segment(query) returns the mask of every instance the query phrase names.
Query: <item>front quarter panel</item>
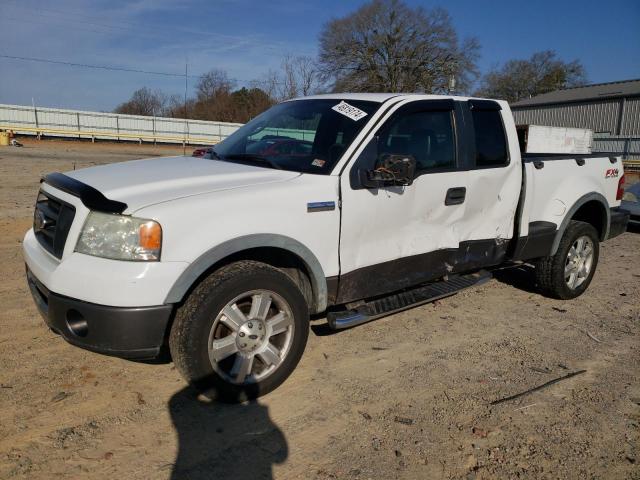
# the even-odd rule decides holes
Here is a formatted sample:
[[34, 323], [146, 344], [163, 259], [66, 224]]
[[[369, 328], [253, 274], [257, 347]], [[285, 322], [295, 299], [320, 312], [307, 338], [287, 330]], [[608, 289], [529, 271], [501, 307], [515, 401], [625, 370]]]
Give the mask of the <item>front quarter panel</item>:
[[[237, 250], [244, 240], [247, 249], [259, 246], [280, 246], [300, 256], [302, 251], [314, 258], [305, 262], [315, 270], [313, 274], [321, 277], [326, 292], [325, 278], [339, 274], [338, 245], [340, 219], [338, 191], [338, 177], [305, 174], [285, 182], [240, 188], [189, 197], [147, 207], [135, 212], [136, 216], [155, 219], [162, 225], [163, 233], [162, 262], [188, 262], [192, 271], [179, 279], [167, 298], [166, 302], [177, 302], [190, 286], [185, 284], [185, 280], [192, 281], [220, 258], [220, 252]], [[333, 202], [334, 208], [308, 211], [308, 203]], [[280, 240], [262, 245], [259, 239], [276, 238]]]

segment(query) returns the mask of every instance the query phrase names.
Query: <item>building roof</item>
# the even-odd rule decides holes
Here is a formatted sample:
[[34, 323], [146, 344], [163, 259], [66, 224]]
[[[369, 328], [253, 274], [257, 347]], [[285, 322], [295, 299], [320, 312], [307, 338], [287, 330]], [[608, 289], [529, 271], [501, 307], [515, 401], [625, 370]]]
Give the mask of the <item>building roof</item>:
[[640, 79], [629, 80], [605, 83], [595, 84], [559, 90], [543, 94], [513, 103], [511, 106], [516, 108], [521, 107], [572, 102], [608, 98], [635, 96], [640, 95]]

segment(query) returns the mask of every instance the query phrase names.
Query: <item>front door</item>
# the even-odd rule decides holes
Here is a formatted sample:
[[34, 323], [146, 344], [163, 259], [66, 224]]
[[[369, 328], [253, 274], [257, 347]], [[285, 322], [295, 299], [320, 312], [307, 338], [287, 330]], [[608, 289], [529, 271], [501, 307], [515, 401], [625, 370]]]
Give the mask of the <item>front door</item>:
[[[340, 249], [341, 274], [339, 285], [338, 302], [345, 302], [386, 293], [413, 285], [444, 274], [453, 267], [448, 263], [451, 251], [458, 249], [460, 238], [459, 223], [464, 218], [465, 205], [466, 173], [459, 168], [456, 144], [454, 102], [428, 101], [413, 101], [399, 105], [371, 136], [374, 142], [377, 136], [377, 157], [385, 154], [412, 155], [417, 162], [414, 183], [408, 186], [392, 186], [372, 189], [354, 188], [348, 174], [342, 176], [342, 219]], [[350, 168], [357, 169], [361, 165], [356, 161]]]

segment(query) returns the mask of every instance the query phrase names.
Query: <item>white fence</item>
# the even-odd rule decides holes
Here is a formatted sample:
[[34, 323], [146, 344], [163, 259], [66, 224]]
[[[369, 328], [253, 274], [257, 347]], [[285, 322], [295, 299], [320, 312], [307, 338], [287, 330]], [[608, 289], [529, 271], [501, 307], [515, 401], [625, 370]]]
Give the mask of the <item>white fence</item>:
[[243, 124], [160, 117], [154, 117], [83, 111], [0, 104], [0, 129], [9, 129], [18, 134], [41, 135], [60, 137], [139, 141], [149, 141], [161, 143], [180, 143], [206, 145], [217, 143], [238, 129]]
[[612, 136], [608, 137], [594, 137], [593, 142], [592, 151], [599, 153], [610, 153], [622, 156], [624, 160], [636, 160], [640, 159], [640, 137], [617, 137]]

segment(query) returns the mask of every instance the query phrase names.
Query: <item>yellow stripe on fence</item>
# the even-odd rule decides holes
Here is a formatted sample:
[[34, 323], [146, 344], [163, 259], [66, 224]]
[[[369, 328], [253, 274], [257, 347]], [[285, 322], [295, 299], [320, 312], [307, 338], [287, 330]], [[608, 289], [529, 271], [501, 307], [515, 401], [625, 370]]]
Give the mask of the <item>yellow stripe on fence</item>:
[[640, 160], [636, 159], [632, 159], [634, 160], [623, 160], [623, 164], [625, 169], [630, 172], [633, 171], [635, 172], [640, 171]]
[[10, 130], [16, 132], [32, 132], [39, 136], [45, 134], [56, 136], [65, 135], [84, 137], [89, 137], [93, 139], [100, 137], [112, 137], [116, 139], [129, 139], [141, 141], [164, 141], [169, 143], [211, 145], [219, 143], [221, 139], [217, 138], [202, 138], [171, 136], [141, 134], [133, 134], [110, 131], [65, 130], [63, 129], [37, 128], [14, 125], [0, 125], [0, 130]]

